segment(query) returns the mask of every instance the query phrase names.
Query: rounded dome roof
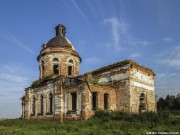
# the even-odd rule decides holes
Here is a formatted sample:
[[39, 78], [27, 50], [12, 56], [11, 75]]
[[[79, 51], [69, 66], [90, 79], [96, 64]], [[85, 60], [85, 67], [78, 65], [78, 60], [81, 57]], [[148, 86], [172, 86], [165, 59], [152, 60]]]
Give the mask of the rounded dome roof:
[[55, 37], [51, 39], [50, 39], [46, 45], [48, 47], [58, 47], [59, 46], [63, 47], [68, 46], [72, 47], [72, 44], [66, 37], [59, 35]]

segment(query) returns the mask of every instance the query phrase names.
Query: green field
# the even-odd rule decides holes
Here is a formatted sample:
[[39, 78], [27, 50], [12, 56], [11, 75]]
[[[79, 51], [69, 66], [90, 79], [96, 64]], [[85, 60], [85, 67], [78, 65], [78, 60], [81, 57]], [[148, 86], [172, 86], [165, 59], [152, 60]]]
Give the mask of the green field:
[[122, 135], [143, 135], [147, 133], [148, 132], [180, 132], [180, 112], [178, 111], [174, 112], [174, 113], [167, 111], [166, 111], [155, 113], [130, 114], [119, 112], [109, 112], [97, 111], [96, 116], [89, 120], [85, 121], [77, 121], [61, 123], [49, 121], [24, 120], [16, 119], [12, 119], [0, 120], [0, 135], [54, 135], [58, 134], [67, 135]]

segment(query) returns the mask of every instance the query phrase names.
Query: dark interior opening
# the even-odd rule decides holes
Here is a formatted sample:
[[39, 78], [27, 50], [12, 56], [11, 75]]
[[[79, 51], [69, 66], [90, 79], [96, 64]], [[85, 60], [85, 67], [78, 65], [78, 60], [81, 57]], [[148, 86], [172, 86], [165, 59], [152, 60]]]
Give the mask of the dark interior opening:
[[141, 93], [140, 98], [139, 111], [140, 112], [145, 111], [146, 110], [146, 106], [145, 95], [144, 93]]
[[97, 110], [97, 100], [98, 102], [97, 97], [98, 97], [97, 94], [98, 96], [97, 92], [93, 92], [92, 95], [92, 108], [93, 110]]
[[43, 114], [43, 107], [44, 109], [43, 104], [43, 96], [41, 96], [41, 114]]
[[59, 74], [58, 65], [53, 65], [53, 70], [54, 74]]
[[68, 75], [72, 75], [72, 66], [68, 66]]
[[35, 115], [35, 97], [33, 97], [32, 110], [32, 114]]
[[71, 93], [72, 99], [72, 110], [75, 111], [77, 106], [76, 107], [77, 101], [77, 94], [75, 93]]
[[108, 107], [108, 101], [109, 95], [108, 94], [104, 94], [104, 109], [106, 109], [107, 111]]
[[50, 104], [49, 108], [50, 106], [50, 110], [49, 110], [51, 114], [53, 111], [53, 107], [52, 109], [53, 103], [53, 96], [51, 92], [49, 95], [49, 100]]

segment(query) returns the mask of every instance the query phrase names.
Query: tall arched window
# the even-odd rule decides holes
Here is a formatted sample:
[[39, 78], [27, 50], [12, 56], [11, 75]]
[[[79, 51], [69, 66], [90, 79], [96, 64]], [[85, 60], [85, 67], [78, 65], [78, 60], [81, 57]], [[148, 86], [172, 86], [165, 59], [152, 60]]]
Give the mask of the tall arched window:
[[144, 93], [141, 93], [140, 96], [139, 100], [140, 100], [139, 108], [139, 112], [145, 111], [146, 109], [146, 98]]
[[55, 74], [59, 74], [59, 59], [58, 58], [54, 58], [53, 61], [53, 73]]
[[52, 113], [53, 111], [53, 96], [51, 92], [49, 95], [49, 112]]
[[109, 107], [109, 94], [105, 93], [104, 96], [104, 108], [106, 111]]
[[32, 97], [31, 104], [31, 109], [32, 107], [31, 114], [34, 115], [35, 115], [35, 97]]
[[71, 64], [73, 64], [73, 60], [71, 59], [69, 60], [68, 69], [68, 75], [71, 76], [72, 74], [73, 69], [73, 65]]
[[42, 94], [40, 99], [41, 105], [41, 110], [40, 112], [43, 116], [43, 107], [44, 109], [43, 100], [43, 96]]
[[41, 62], [41, 67], [42, 77], [44, 77], [44, 61]]

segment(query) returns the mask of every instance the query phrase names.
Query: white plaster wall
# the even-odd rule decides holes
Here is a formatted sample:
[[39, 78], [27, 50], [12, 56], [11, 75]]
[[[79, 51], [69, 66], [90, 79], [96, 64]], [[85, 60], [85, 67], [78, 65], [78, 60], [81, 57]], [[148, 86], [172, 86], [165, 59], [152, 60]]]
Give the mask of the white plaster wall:
[[132, 77], [133, 78], [140, 82], [142, 82], [146, 83], [150, 85], [154, 85], [154, 80], [151, 74], [150, 76], [148, 73], [143, 73], [140, 71], [136, 69], [132, 69], [130, 72], [130, 73]]
[[141, 83], [131, 80], [130, 79], [130, 84], [135, 86], [149, 90], [155, 91], [154, 90], [154, 86], [151, 86]]

